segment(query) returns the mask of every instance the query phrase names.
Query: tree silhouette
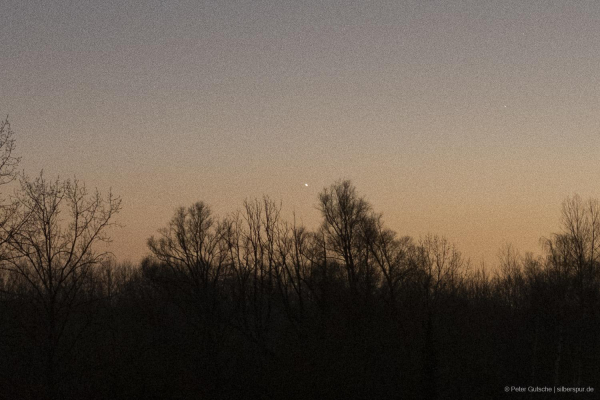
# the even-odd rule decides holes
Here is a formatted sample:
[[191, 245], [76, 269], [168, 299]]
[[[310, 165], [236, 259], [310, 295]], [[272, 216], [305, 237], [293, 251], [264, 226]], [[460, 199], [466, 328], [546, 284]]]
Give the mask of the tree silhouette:
[[15, 148], [15, 144], [14, 133], [11, 129], [11, 127], [7, 116], [6, 119], [0, 122], [0, 185], [13, 181], [16, 177], [16, 169], [21, 159], [12, 155]]
[[48, 399], [60, 398], [61, 382], [64, 376], [64, 363], [68, 363], [74, 355], [69, 351], [87, 324], [74, 324], [73, 315], [90, 300], [88, 296], [93, 268], [106, 259], [108, 252], [97, 252], [95, 248], [98, 242], [108, 241], [107, 228], [114, 226], [113, 217], [120, 209], [121, 200], [110, 193], [104, 198], [97, 192], [89, 195], [86, 187], [77, 181], [47, 181], [42, 174], [31, 181], [25, 175], [21, 179], [21, 190], [16, 196], [18, 207], [18, 229], [13, 229], [6, 240], [7, 254], [1, 267], [13, 279], [21, 283], [22, 290], [17, 295], [26, 297], [31, 305], [35, 324], [39, 326], [32, 336], [40, 339], [43, 356], [45, 387]]
[[169, 222], [148, 240], [149, 255], [138, 265], [120, 263], [97, 250], [120, 207], [120, 199], [88, 192], [77, 181], [47, 181], [42, 174], [33, 181], [23, 177], [13, 205], [14, 214], [2, 228], [4, 237], [0, 284], [0, 397], [13, 399], [144, 398], [176, 399], [281, 398], [381, 399], [499, 398], [505, 386], [600, 386], [600, 346], [594, 338], [600, 334], [598, 255], [598, 204], [572, 196], [563, 203], [561, 231], [543, 240], [543, 256], [522, 255], [509, 244], [500, 251], [498, 269], [475, 268], [447, 238], [432, 234], [418, 239], [400, 235], [386, 226], [383, 219], [349, 181], [338, 181], [323, 190], [318, 198], [322, 221], [315, 231], [283, 219], [282, 206], [267, 197], [245, 201], [240, 210], [219, 219], [203, 201], [177, 209]]
[[351, 293], [353, 299], [358, 293], [359, 280], [364, 277], [367, 267], [366, 244], [364, 240], [364, 234], [370, 215], [371, 207], [364, 198], [358, 196], [355, 188], [349, 180], [336, 182], [329, 188], [324, 188], [319, 195], [319, 206], [323, 219], [322, 227], [328, 251], [343, 263]]
[[593, 328], [590, 322], [598, 307], [600, 244], [600, 206], [597, 200], [591, 199], [584, 202], [579, 195], [564, 200], [562, 207], [562, 232], [554, 235], [549, 239], [543, 239], [546, 250], [549, 272], [556, 288], [556, 296], [560, 300], [556, 314], [558, 322], [554, 379], [556, 384], [563, 382], [561, 370], [563, 368], [565, 350], [571, 353], [572, 378], [566, 382], [579, 387], [582, 383], [586, 348], [589, 348], [587, 339], [589, 330]]

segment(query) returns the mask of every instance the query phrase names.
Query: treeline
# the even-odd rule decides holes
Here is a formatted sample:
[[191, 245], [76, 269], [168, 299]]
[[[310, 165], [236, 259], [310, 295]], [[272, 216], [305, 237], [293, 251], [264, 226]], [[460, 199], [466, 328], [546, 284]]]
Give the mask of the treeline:
[[543, 240], [544, 257], [521, 256], [509, 246], [504, 250], [498, 271], [492, 275], [473, 267], [448, 240], [434, 235], [419, 239], [399, 236], [384, 225], [382, 218], [348, 180], [336, 182], [318, 195], [322, 224], [315, 232], [281, 217], [281, 206], [268, 198], [246, 201], [239, 212], [219, 218], [202, 202], [178, 209], [165, 227], [148, 240], [149, 255], [138, 265], [120, 263], [96, 249], [120, 208], [119, 198], [90, 193], [79, 182], [47, 181], [42, 174], [33, 180], [20, 176], [21, 188], [2, 211], [0, 306], [0, 398], [11, 399], [479, 399], [505, 397], [504, 386], [548, 386], [557, 385], [600, 388], [600, 306], [600, 207], [595, 200], [584, 201], [576, 196], [563, 202], [562, 232]]

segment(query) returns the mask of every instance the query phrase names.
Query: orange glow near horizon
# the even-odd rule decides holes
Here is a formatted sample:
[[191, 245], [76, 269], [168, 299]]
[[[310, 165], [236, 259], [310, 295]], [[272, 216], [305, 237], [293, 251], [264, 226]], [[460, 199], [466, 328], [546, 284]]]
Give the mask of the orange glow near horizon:
[[91, 6], [80, 3], [27, 4], [10, 0], [0, 16], [0, 70], [3, 74], [0, 111], [9, 115], [24, 170], [33, 176], [43, 169], [48, 176], [76, 177], [103, 192], [111, 190], [123, 198], [123, 209], [116, 220], [125, 227], [113, 230], [110, 248], [120, 260], [138, 261], [147, 254], [146, 239], [169, 222], [175, 208], [203, 200], [221, 217], [240, 208], [244, 199], [267, 195], [283, 204], [284, 217], [291, 218], [292, 212], [309, 228], [316, 228], [321, 219], [316, 207], [318, 192], [338, 179], [350, 179], [396, 233], [417, 238], [432, 233], [446, 236], [475, 265], [495, 266], [498, 249], [510, 242], [522, 252], [540, 253], [539, 238], [559, 231], [560, 204], [567, 196], [600, 197], [598, 160], [600, 151], [598, 66], [600, 62], [600, 5], [533, 1], [364, 2], [272, 1], [243, 3], [174, 1], [125, 4], [113, 0]]

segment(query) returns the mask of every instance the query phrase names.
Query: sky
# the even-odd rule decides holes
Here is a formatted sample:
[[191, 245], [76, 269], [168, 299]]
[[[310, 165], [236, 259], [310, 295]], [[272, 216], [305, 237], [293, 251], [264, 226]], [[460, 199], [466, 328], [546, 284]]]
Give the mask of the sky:
[[175, 208], [203, 200], [221, 217], [241, 207], [244, 199], [267, 195], [283, 203], [284, 216], [293, 213], [310, 229], [318, 226], [317, 193], [339, 179], [350, 179], [396, 233], [418, 238], [430, 233], [446, 236], [475, 265], [495, 266], [499, 249], [509, 242], [522, 252], [540, 253], [539, 238], [560, 230], [560, 206], [566, 196], [600, 197], [600, 123], [599, 119], [600, 3], [595, 1], [482, 0], [356, 1], [257, 0], [253, 1], [0, 1], [0, 115], [9, 115], [23, 171], [35, 177], [43, 168], [45, 176], [78, 179], [105, 193], [109, 190], [123, 198], [123, 209], [115, 220], [123, 226], [110, 232], [113, 242], [110, 247], [119, 260], [138, 261], [149, 253], [145, 240], [170, 221]]

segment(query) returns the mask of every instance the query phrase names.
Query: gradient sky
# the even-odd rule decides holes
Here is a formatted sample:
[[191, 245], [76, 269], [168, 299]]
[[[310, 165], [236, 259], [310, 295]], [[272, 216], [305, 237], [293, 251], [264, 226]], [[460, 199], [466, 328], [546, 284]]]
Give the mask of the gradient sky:
[[281, 201], [288, 217], [294, 209], [310, 229], [321, 221], [316, 206], [318, 192], [339, 178], [350, 178], [396, 232], [418, 238], [430, 232], [447, 236], [475, 264], [495, 265], [499, 248], [509, 242], [522, 251], [539, 252], [538, 238], [559, 230], [560, 204], [569, 195], [600, 197], [600, 123], [599, 118], [600, 3], [596, 1], [440, 1], [430, 0], [408, 1], [24, 1], [0, 0], [0, 114], [9, 115], [24, 170], [34, 176], [43, 168], [47, 176], [76, 177], [104, 192], [110, 188], [123, 197], [123, 209], [116, 220], [126, 226], [112, 231], [112, 249], [120, 260], [137, 261], [148, 252], [145, 240], [168, 222], [177, 206], [205, 200], [219, 216], [239, 208], [245, 198], [266, 195]]

